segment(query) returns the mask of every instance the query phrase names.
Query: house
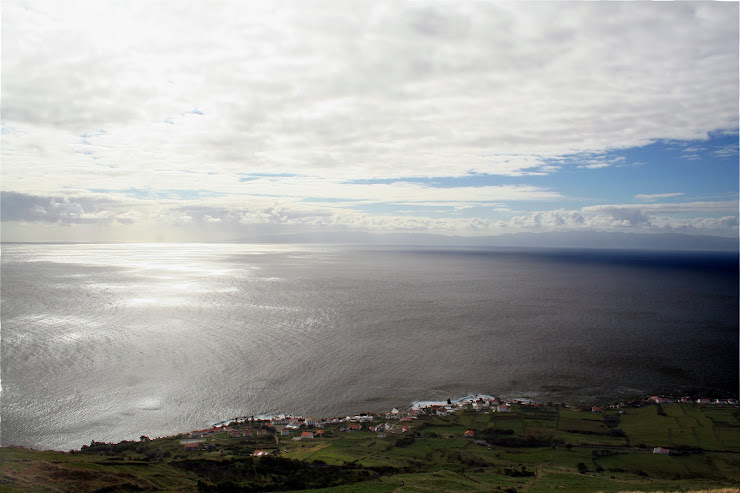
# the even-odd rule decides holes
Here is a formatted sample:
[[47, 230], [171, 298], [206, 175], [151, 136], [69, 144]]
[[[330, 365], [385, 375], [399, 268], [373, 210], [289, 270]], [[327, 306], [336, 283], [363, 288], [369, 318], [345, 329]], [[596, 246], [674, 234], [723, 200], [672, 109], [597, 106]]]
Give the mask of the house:
[[286, 427], [281, 430], [281, 435], [284, 436], [289, 436], [290, 434], [291, 429], [286, 426]]
[[597, 406], [593, 406], [591, 409], [592, 412], [597, 413], [603, 413], [603, 408]]
[[258, 457], [268, 455], [270, 454], [267, 451], [263, 450], [255, 450], [252, 455]]
[[509, 405], [507, 404], [502, 404], [497, 407], [497, 411], [500, 412], [511, 412], [511, 409]]
[[486, 403], [481, 399], [479, 399], [473, 403], [473, 407], [476, 411], [480, 411], [486, 407], [487, 407]]
[[312, 432], [305, 431], [301, 433], [301, 439], [313, 439], [314, 437], [314, 433]]
[[199, 446], [199, 444], [197, 443], [187, 443], [185, 444], [184, 445], [184, 450], [189, 451], [193, 451], [198, 450]]
[[700, 404], [709, 404], [711, 403], [710, 399], [706, 398], [699, 398], [698, 400], [697, 398], [697, 403]]
[[205, 429], [201, 430], [193, 431], [190, 433], [191, 437], [201, 437], [212, 434], [214, 430], [210, 429]]
[[316, 418], [312, 417], [307, 417], [305, 420], [305, 425], [307, 426], [316, 427], [318, 422], [317, 422]]
[[348, 431], [359, 431], [361, 428], [362, 430], [362, 425], [357, 423], [351, 423], [347, 428]]
[[661, 447], [656, 447], [653, 449], [653, 453], [656, 454], [670, 455], [670, 449], [668, 449]]
[[316, 436], [321, 437], [325, 434], [325, 431], [323, 430], [319, 430], [315, 432], [315, 434]]
[[474, 431], [472, 430], [468, 430], [464, 432], [464, 436], [469, 438], [474, 436]]

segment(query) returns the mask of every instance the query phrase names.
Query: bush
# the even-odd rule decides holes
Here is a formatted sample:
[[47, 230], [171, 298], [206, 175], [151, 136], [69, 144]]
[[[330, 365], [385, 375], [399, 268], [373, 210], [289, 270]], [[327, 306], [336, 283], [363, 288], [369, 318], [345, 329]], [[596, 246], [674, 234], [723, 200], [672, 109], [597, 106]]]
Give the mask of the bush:
[[503, 470], [503, 474], [512, 477], [531, 477], [535, 476], [535, 472], [527, 471], [526, 466], [522, 466], [520, 470], [513, 468], [507, 468]]
[[415, 437], [413, 436], [405, 436], [401, 438], [400, 438], [396, 441], [394, 445], [397, 447], [405, 447], [409, 446], [415, 442]]

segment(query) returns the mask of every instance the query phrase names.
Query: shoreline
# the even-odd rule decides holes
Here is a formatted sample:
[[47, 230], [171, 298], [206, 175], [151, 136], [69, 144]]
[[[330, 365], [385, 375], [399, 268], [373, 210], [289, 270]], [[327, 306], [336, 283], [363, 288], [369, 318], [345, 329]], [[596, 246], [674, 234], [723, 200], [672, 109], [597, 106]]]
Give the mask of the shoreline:
[[[478, 411], [508, 412], [499, 410], [497, 406], [529, 406], [538, 407], [545, 406], [587, 412], [601, 412], [607, 410], [632, 408], [671, 403], [708, 406], [719, 405], [740, 407], [740, 401], [736, 398], [711, 398], [692, 396], [677, 397], [671, 394], [659, 394], [601, 405], [595, 402], [574, 404], [566, 402], [540, 401], [527, 397], [501, 398], [485, 393], [470, 393], [460, 397], [447, 400], [416, 400], [403, 407], [371, 412], [363, 411], [344, 416], [326, 416], [318, 418], [307, 416], [319, 423], [331, 423], [359, 421], [365, 417], [396, 415], [401, 419], [414, 419], [417, 414], [433, 409], [450, 407], [450, 411], [463, 409], [467, 406], [475, 408], [475, 403], [480, 402]], [[287, 422], [293, 420], [301, 422], [307, 417], [301, 414], [281, 413], [265, 413], [263, 414], [233, 417], [212, 422], [201, 430], [189, 430], [160, 435], [152, 435], [152, 440], [191, 435], [197, 431], [214, 431], [228, 427], [232, 424], [236, 425], [254, 421], [268, 423], [283, 420]], [[8, 448], [19, 447], [24, 449], [41, 451], [74, 452], [81, 448], [53, 448], [39, 447], [17, 444], [2, 444], [0, 448]], [[93, 438], [92, 442], [114, 444], [135, 441], [140, 437], [135, 438], [100, 442]], [[79, 447], [86, 447], [85, 442]]]
[[[252, 421], [259, 421], [271, 423], [277, 421], [300, 422], [310, 418], [318, 423], [329, 423], [361, 421], [366, 417], [395, 415], [401, 419], [413, 418], [420, 412], [432, 409], [445, 408], [452, 412], [470, 406], [479, 411], [486, 409], [496, 412], [509, 412], [512, 405], [538, 407], [542, 406], [555, 407], [585, 412], [602, 412], [608, 409], [621, 409], [666, 404], [707, 405], [711, 406], [718, 405], [740, 407], [740, 401], [734, 397], [727, 399], [685, 396], [681, 397], [665, 394], [654, 395], [628, 401], [624, 401], [601, 406], [594, 404], [578, 404], [547, 402], [539, 402], [528, 398], [502, 399], [488, 394], [478, 393], [472, 393], [456, 399], [450, 399], [443, 401], [424, 400], [414, 401], [409, 405], [401, 409], [394, 408], [385, 412], [363, 412], [343, 417], [324, 417], [318, 418], [282, 413], [235, 417], [217, 422], [211, 424], [207, 430], [212, 430], [228, 428], [232, 424], [239, 424]], [[167, 436], [177, 436], [188, 433], [193, 434], [197, 431], [191, 431]], [[197, 430], [201, 432], [206, 430]]]

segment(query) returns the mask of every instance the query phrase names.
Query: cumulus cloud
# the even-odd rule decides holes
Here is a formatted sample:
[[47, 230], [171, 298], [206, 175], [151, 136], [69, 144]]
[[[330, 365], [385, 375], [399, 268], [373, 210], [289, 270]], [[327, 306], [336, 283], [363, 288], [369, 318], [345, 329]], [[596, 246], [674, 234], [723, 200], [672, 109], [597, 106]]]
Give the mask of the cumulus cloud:
[[422, 233], [468, 236], [486, 236], [525, 232], [612, 231], [640, 233], [683, 233], [732, 237], [738, 235], [737, 201], [698, 202], [679, 204], [607, 205], [584, 207], [577, 210], [561, 209], [495, 217], [462, 217], [451, 214], [445, 217], [412, 216], [401, 214], [371, 214], [342, 206], [288, 202], [258, 202], [224, 207], [216, 205], [184, 205], [176, 201], [164, 203], [148, 199], [115, 201], [87, 196], [45, 197], [5, 192], [1, 194], [4, 230], [21, 234], [24, 230], [17, 225], [50, 224], [68, 231], [84, 232], [96, 240], [124, 237], [145, 240], [153, 239], [202, 240], [234, 240], [255, 238], [261, 235], [318, 232], [323, 232]]
[[636, 204], [587, 206], [581, 209], [584, 214], [588, 215], [593, 225], [608, 229], [615, 226], [626, 228], [627, 231], [642, 232], [673, 232], [711, 234], [721, 236], [736, 236], [738, 232], [738, 201], [725, 201], [721, 202], [701, 202], [658, 204]]
[[74, 198], [62, 197], [48, 197], [36, 196], [12, 192], [1, 192], [0, 197], [0, 206], [3, 221], [45, 222], [63, 224], [86, 223], [110, 223], [114, 221], [125, 224], [134, 222], [129, 211], [123, 211], [118, 208], [113, 201], [103, 198], [81, 197]]

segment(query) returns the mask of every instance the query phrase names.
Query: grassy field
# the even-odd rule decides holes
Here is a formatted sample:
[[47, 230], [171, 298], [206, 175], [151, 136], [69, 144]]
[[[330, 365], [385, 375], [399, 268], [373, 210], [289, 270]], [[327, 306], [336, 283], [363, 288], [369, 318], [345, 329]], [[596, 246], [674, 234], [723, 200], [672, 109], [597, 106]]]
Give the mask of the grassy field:
[[[593, 413], [554, 407], [513, 406], [510, 413], [465, 409], [446, 416], [427, 416], [408, 422], [376, 417], [374, 424], [388, 423], [394, 427], [383, 434], [371, 432], [366, 424], [361, 431], [339, 432], [343, 424], [327, 425], [324, 437], [295, 441], [295, 435], [233, 438], [222, 432], [206, 437], [196, 451], [186, 451], [182, 442], [186, 435], [148, 441], [96, 444], [74, 453], [0, 448], [0, 491], [244, 491], [305, 491], [350, 492], [433, 491], [521, 491], [534, 492], [560, 490], [569, 492], [672, 491], [697, 489], [736, 488], [740, 483], [740, 410], [733, 407], [666, 404]], [[653, 446], [673, 449], [671, 455], [653, 454]], [[269, 451], [268, 457], [251, 457], [256, 449]], [[462, 436], [467, 429], [475, 432], [472, 438]], [[411, 429], [401, 434], [401, 423]]]

